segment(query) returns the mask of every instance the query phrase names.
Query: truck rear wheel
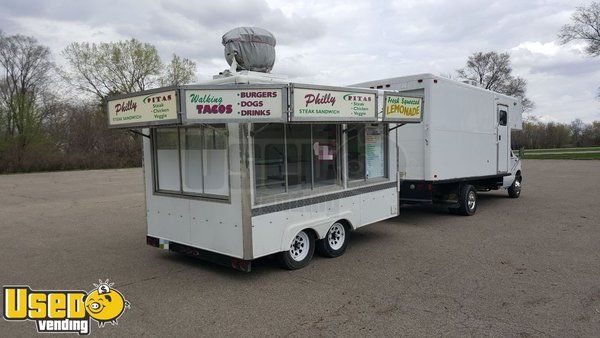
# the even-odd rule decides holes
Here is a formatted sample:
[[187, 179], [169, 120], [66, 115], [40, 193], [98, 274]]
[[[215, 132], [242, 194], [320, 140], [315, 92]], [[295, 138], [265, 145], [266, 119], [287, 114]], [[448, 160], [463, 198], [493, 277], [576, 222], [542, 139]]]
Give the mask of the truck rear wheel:
[[288, 250], [280, 253], [280, 261], [285, 268], [291, 270], [299, 269], [308, 265], [313, 256], [315, 248], [315, 239], [313, 233], [307, 230], [303, 230], [296, 234]]
[[335, 222], [330, 228], [327, 233], [325, 237], [317, 242], [317, 248], [320, 254], [332, 258], [341, 256], [345, 251], [348, 244], [349, 237], [348, 228], [343, 224], [339, 222]]
[[511, 186], [506, 190], [508, 190], [508, 194], [510, 198], [517, 198], [520, 196], [522, 184], [522, 178], [519, 176], [518, 175], [515, 179], [515, 180]]
[[474, 215], [477, 209], [477, 193], [475, 189], [472, 185], [464, 185], [460, 187], [459, 204], [458, 208], [450, 209], [450, 212], [456, 214], [467, 216], [471, 216]]

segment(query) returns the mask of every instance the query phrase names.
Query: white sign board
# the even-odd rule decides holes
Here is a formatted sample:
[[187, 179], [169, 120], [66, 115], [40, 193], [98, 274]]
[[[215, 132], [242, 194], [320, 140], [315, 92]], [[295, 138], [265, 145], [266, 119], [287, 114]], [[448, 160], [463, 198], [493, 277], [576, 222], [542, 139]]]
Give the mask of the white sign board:
[[240, 88], [217, 88], [213, 87], [195, 87], [184, 90], [185, 123], [217, 123], [240, 122], [284, 122], [287, 109], [287, 90], [284, 86], [272, 87], [255, 86]]
[[404, 96], [400, 94], [385, 93], [384, 98], [384, 108], [383, 121], [388, 122], [413, 123], [418, 123], [422, 121], [423, 99], [418, 97], [414, 97]]
[[320, 86], [298, 85], [294, 84], [292, 88], [293, 92], [292, 97], [292, 112], [291, 121], [311, 121], [315, 122], [322, 121], [359, 121], [372, 122], [377, 121], [377, 98], [376, 91], [339, 87], [326, 87]]
[[168, 90], [170, 91], [151, 92], [141, 95], [128, 97], [124, 96], [121, 97], [109, 98], [107, 102], [107, 108], [109, 127], [141, 127], [151, 125], [167, 124], [178, 123], [179, 120], [177, 110], [177, 94], [176, 90]]

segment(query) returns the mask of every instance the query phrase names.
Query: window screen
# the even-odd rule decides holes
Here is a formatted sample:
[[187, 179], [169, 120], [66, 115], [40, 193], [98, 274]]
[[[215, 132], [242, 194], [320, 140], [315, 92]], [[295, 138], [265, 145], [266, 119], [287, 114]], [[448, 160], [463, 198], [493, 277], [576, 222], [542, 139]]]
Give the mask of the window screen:
[[228, 133], [225, 125], [208, 126], [187, 128], [157, 128], [154, 133], [156, 182], [156, 191], [188, 195], [198, 195], [211, 197], [218, 196], [229, 196]]
[[338, 184], [338, 132], [337, 134], [338, 128], [336, 124], [321, 124], [317, 125], [312, 126], [313, 167], [314, 187], [333, 185]]
[[254, 164], [255, 188], [258, 196], [272, 195], [286, 192], [285, 177], [285, 149], [284, 124], [254, 124]]
[[383, 125], [348, 124], [347, 129], [347, 143], [348, 163], [347, 167], [348, 177], [349, 181], [363, 180], [371, 178], [385, 177], [385, 130]]
[[204, 133], [203, 156], [203, 170], [204, 194], [227, 195], [229, 190], [229, 176], [227, 142], [227, 133], [224, 125], [220, 127], [206, 127], [203, 129]]
[[365, 124], [350, 124], [347, 128], [347, 145], [348, 163], [348, 180], [363, 180], [366, 178], [365, 155]]
[[169, 191], [180, 191], [179, 168], [178, 143], [178, 129], [174, 128], [162, 128], [156, 130], [156, 165], [158, 189]]
[[370, 125], [366, 127], [365, 146], [365, 155], [366, 177], [367, 179], [372, 178], [385, 177], [385, 130], [383, 125]]
[[181, 129], [181, 162], [182, 166], [181, 170], [183, 187], [184, 192], [196, 193], [201, 194], [203, 191], [203, 173], [202, 142], [202, 129], [198, 128]]
[[311, 153], [311, 125], [306, 124], [292, 125], [286, 125], [287, 158], [288, 180], [288, 190], [295, 190], [310, 189], [312, 184]]

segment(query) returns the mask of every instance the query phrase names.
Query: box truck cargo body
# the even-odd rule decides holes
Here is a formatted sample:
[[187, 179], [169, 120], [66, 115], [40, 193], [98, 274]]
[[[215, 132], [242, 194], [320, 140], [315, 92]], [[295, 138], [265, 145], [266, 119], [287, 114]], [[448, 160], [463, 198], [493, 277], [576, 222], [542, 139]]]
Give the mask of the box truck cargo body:
[[447, 203], [453, 211], [460, 211], [460, 207], [468, 205], [468, 195], [471, 188], [478, 191], [495, 190], [499, 188], [509, 189], [510, 197], [518, 197], [522, 181], [521, 162], [511, 151], [511, 131], [522, 129], [522, 106], [520, 100], [472, 85], [429, 74], [392, 78], [362, 83], [352, 86], [393, 91], [407, 96], [423, 98], [423, 123], [402, 126], [398, 135], [398, 168], [402, 180], [400, 198], [403, 203]]

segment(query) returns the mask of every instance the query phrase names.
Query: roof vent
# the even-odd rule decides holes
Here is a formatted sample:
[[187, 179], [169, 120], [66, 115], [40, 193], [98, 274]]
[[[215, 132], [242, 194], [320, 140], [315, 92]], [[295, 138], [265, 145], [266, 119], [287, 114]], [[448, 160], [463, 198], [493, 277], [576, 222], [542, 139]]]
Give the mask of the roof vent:
[[272, 70], [275, 60], [275, 51], [276, 39], [270, 32], [264, 29], [256, 27], [239, 27], [231, 30], [224, 34], [222, 38], [222, 43], [224, 46], [224, 52], [226, 60], [231, 67], [231, 72], [246, 70], [251, 71], [268, 73]]

